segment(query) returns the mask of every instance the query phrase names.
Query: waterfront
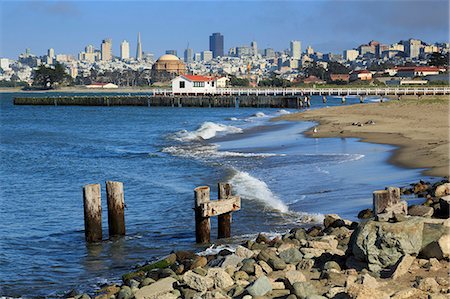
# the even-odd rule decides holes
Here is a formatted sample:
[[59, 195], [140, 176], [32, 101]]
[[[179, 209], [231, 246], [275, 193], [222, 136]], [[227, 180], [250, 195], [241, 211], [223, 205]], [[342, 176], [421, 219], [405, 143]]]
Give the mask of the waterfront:
[[[321, 221], [321, 214], [333, 212], [354, 220], [357, 211], [371, 204], [371, 191], [390, 185], [401, 185], [416, 181], [420, 176], [418, 170], [399, 169], [386, 163], [393, 147], [361, 143], [354, 139], [308, 139], [301, 134], [313, 123], [268, 122], [269, 118], [288, 112], [275, 109], [225, 109], [114, 107], [20, 107], [12, 105], [12, 94], [1, 94], [1, 101], [1, 192], [2, 205], [1, 216], [5, 224], [1, 227], [0, 280], [0, 294], [25, 297], [61, 295], [73, 288], [81, 290], [93, 289], [95, 285], [117, 278], [136, 264], [165, 255], [175, 248], [203, 250], [195, 245], [192, 210], [194, 186], [209, 184], [216, 193], [215, 183], [229, 180], [243, 199], [242, 210], [234, 215], [233, 235], [239, 237], [261, 232], [279, 232], [310, 221]], [[104, 184], [105, 179], [125, 182], [126, 220], [128, 233], [125, 239], [89, 246], [84, 243], [81, 187], [85, 184], [98, 182]], [[313, 107], [323, 107], [321, 99], [313, 97]], [[340, 105], [340, 99], [335, 99], [326, 105]], [[347, 100], [349, 104], [359, 102], [357, 98]]]

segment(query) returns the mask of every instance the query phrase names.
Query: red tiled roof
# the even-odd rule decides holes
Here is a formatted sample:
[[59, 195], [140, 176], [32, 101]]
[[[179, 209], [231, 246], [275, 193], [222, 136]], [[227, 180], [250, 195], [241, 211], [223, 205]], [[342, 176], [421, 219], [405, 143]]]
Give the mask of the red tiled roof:
[[429, 71], [433, 72], [434, 71], [439, 71], [439, 68], [434, 66], [417, 66], [413, 67], [398, 67], [397, 70], [400, 71], [413, 71], [418, 72]]
[[357, 74], [367, 73], [371, 73], [369, 71], [364, 69], [365, 70], [359, 70], [353, 72]]
[[197, 75], [182, 75], [182, 77], [190, 81], [201, 82], [205, 82], [214, 81], [214, 79], [216, 78], [212, 77]]

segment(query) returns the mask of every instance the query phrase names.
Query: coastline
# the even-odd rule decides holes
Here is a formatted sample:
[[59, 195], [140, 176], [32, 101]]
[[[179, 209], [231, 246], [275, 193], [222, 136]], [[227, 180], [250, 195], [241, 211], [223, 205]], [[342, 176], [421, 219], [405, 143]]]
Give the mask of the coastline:
[[[312, 128], [304, 133], [307, 136], [314, 138], [340, 137], [345, 138], [359, 138], [364, 142], [392, 145], [398, 147], [394, 151], [388, 162], [398, 166], [409, 168], [421, 168], [423, 175], [445, 177], [449, 175], [449, 97], [432, 96], [420, 99], [408, 97], [404, 97], [401, 101], [394, 100], [382, 103], [366, 104], [325, 108], [286, 115], [277, 118], [273, 120], [306, 121], [318, 121], [317, 132]], [[375, 124], [365, 124], [371, 121]]]

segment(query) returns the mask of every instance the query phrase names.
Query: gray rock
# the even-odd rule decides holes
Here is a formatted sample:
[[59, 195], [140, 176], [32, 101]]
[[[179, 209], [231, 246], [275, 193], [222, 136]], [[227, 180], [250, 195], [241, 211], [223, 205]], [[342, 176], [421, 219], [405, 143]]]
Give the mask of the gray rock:
[[305, 229], [301, 228], [296, 228], [291, 231], [292, 235], [293, 233], [294, 238], [300, 241], [306, 239], [307, 237]]
[[324, 264], [323, 269], [324, 270], [328, 270], [333, 269], [339, 271], [341, 271], [341, 268], [337, 262], [333, 261], [328, 261]]
[[149, 285], [155, 282], [156, 281], [152, 279], [147, 277], [148, 278], [143, 279], [139, 286], [139, 288], [141, 288], [145, 286]]
[[270, 281], [266, 276], [262, 276], [259, 278], [245, 290], [252, 296], [263, 296], [269, 292], [272, 291], [272, 286]]
[[439, 199], [439, 208], [440, 214], [442, 217], [449, 218], [449, 213], [450, 199], [450, 195], [446, 195], [448, 196], [444, 196]]
[[287, 266], [285, 262], [280, 258], [275, 256], [276, 257], [273, 257], [268, 260], [268, 264], [275, 270], [284, 270]]
[[335, 221], [340, 220], [341, 220], [340, 216], [339, 216], [336, 214], [328, 214], [324, 216], [324, 220], [323, 223], [325, 228], [327, 228], [331, 226]]
[[214, 286], [214, 282], [213, 278], [209, 277], [207, 277], [197, 274], [190, 270], [186, 272], [183, 276], [183, 281], [191, 288], [198, 291], [203, 292]]
[[401, 276], [407, 273], [413, 262], [414, 262], [415, 258], [407, 254], [403, 256], [402, 257], [398, 262], [395, 267], [395, 269], [391, 277], [394, 279], [396, 279]]
[[140, 284], [139, 282], [133, 279], [129, 279], [127, 284], [129, 287], [133, 289], [134, 288], [138, 288]]
[[363, 209], [365, 210], [361, 210], [358, 214], [357, 217], [360, 219], [368, 219], [373, 217], [373, 213], [372, 209]]
[[307, 282], [298, 282], [293, 284], [294, 294], [300, 299], [306, 299], [310, 296], [315, 295], [317, 295], [317, 292], [315, 287], [311, 284]]
[[268, 260], [272, 258], [277, 257], [275, 252], [269, 249], [264, 249], [258, 254], [257, 258], [258, 260], [262, 260], [266, 262], [268, 262]]
[[290, 264], [297, 264], [302, 260], [303, 256], [298, 249], [294, 248], [290, 248], [279, 253], [279, 256], [285, 263]]
[[250, 275], [255, 273], [255, 265], [256, 261], [252, 259], [245, 259], [244, 261], [243, 259], [243, 264], [241, 268], [240, 267], [240, 271], [243, 271]]
[[312, 296], [308, 296], [307, 299], [326, 299], [328, 298], [320, 295], [310, 295]]
[[314, 265], [314, 260], [310, 259], [303, 259], [302, 262], [301, 260], [297, 266], [297, 269], [300, 270], [307, 270], [307, 271], [311, 270]]
[[133, 297], [133, 294], [131, 288], [127, 286], [122, 286], [122, 287], [118, 294], [116, 298], [119, 299], [129, 299]]
[[408, 208], [408, 215], [415, 216], [427, 217], [431, 217], [433, 215], [434, 211], [435, 210], [431, 207], [424, 206], [420, 205], [413, 205]]
[[135, 299], [155, 299], [160, 298], [161, 295], [168, 293], [174, 290], [173, 285], [177, 282], [174, 278], [170, 277], [166, 277], [166, 278], [161, 279], [154, 283], [150, 285], [144, 287], [138, 290], [134, 295]]
[[443, 259], [444, 258], [448, 258], [450, 254], [450, 235], [445, 235], [441, 236], [437, 241], [434, 241], [429, 244], [424, 248], [422, 249], [421, 254], [424, 257], [429, 259], [431, 258], [435, 258], [439, 260]]

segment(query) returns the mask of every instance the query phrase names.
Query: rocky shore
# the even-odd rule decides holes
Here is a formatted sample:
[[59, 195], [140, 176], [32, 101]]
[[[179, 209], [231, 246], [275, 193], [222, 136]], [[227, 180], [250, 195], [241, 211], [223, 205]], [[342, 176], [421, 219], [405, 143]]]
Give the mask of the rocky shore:
[[[188, 251], [176, 251], [159, 261], [136, 268], [133, 272], [123, 275], [121, 285], [108, 285], [96, 292], [95, 298], [99, 299], [206, 298], [285, 298], [289, 299], [350, 298], [364, 299], [379, 298], [405, 299], [410, 298], [450, 298], [449, 274], [450, 232], [449, 206], [450, 198], [450, 184], [447, 179], [434, 184], [422, 181], [403, 188], [387, 188], [382, 209], [378, 199], [374, 199], [374, 208], [361, 211], [358, 217], [363, 219], [358, 223], [343, 219], [335, 214], [326, 215], [322, 226], [314, 226], [307, 228], [296, 228], [274, 239], [260, 233], [255, 240], [249, 240], [241, 245], [222, 250], [216, 254], [204, 255]], [[424, 199], [423, 205], [406, 206], [399, 196], [413, 194]], [[67, 294], [76, 299], [90, 299], [88, 294], [77, 295]]]

